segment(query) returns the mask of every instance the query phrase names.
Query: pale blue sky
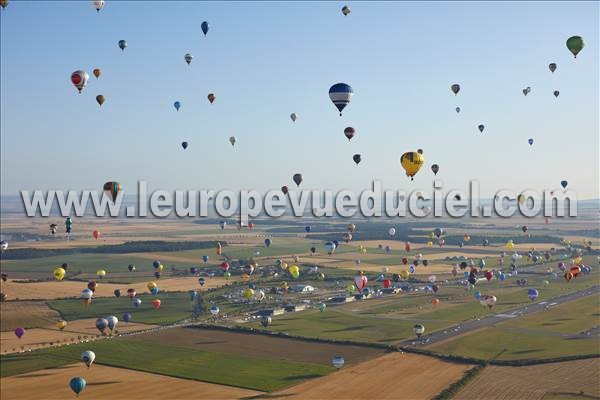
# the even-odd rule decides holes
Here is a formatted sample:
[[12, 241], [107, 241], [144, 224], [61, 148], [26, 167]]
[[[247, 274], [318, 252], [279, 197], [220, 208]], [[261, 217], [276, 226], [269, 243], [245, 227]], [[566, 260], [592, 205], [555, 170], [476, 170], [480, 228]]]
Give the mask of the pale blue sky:
[[[151, 188], [178, 189], [270, 189], [292, 184], [292, 174], [303, 172], [305, 189], [367, 189], [372, 179], [382, 179], [386, 188], [432, 188], [431, 163], [438, 163], [445, 188], [465, 189], [471, 179], [480, 179], [483, 198], [500, 189], [554, 189], [565, 178], [581, 198], [598, 197], [599, 99], [598, 2], [516, 2], [348, 3], [353, 12], [345, 18], [340, 10], [344, 3], [214, 2], [108, 2], [99, 15], [89, 2], [12, 2], [1, 13], [1, 194], [14, 195], [21, 189], [95, 189], [108, 180], [119, 180], [131, 194], [140, 178], [148, 180]], [[350, 84], [356, 93], [341, 119], [328, 98], [328, 88], [339, 81]], [[427, 164], [411, 184], [398, 163], [401, 153], [423, 148]], [[98, 67], [104, 72], [99, 81], [93, 77], [81, 96], [68, 80], [75, 69], [91, 70]], [[564, 45], [567, 37], [581, 34], [587, 44], [575, 61]], [[345, 126], [354, 126], [358, 134], [349, 144], [342, 134]], [[448, 87], [457, 81], [463, 88], [456, 98]], [[212, 28], [204, 38], [199, 25], [206, 19]], [[362, 153], [363, 162], [357, 168], [351, 159], [354, 153]], [[97, 93], [107, 97], [101, 109], [94, 100]], [[116, 45], [123, 38], [130, 45], [123, 53]], [[189, 51], [195, 58], [189, 67], [182, 57]], [[210, 91], [218, 96], [213, 106], [205, 98]], [[233, 150], [227, 140], [232, 134], [239, 139]], [[554, 76], [547, 68], [550, 62], [559, 64]], [[177, 113], [171, 104], [181, 100], [183, 108]], [[533, 91], [525, 98], [520, 91], [530, 85]], [[294, 111], [300, 116], [294, 125], [288, 117]], [[180, 149], [182, 140], [191, 142], [187, 152]], [[487, 126], [483, 135], [476, 128], [481, 122]], [[551, 93], [557, 88], [561, 94], [557, 100]], [[529, 137], [536, 141], [532, 148], [526, 143]]]

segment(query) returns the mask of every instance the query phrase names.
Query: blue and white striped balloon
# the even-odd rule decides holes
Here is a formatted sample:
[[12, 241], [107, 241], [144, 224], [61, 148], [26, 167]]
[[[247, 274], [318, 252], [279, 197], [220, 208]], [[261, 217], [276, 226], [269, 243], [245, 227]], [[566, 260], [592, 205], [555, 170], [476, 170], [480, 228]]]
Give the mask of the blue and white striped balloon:
[[349, 104], [351, 99], [353, 95], [353, 91], [352, 87], [344, 83], [337, 83], [330, 88], [329, 92], [329, 96], [331, 100], [339, 111], [342, 116], [342, 110]]

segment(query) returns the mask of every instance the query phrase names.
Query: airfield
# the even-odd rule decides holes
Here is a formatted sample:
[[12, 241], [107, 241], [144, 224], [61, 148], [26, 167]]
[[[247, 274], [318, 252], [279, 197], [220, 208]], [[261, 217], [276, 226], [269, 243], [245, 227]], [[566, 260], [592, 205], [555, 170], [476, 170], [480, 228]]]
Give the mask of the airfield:
[[[238, 229], [232, 220], [222, 230], [216, 221], [160, 220], [99, 220], [81, 218], [71, 240], [47, 233], [47, 227], [11, 216], [3, 220], [2, 233], [10, 237], [10, 248], [2, 254], [1, 269], [7, 280], [2, 282], [0, 362], [2, 399], [26, 399], [43, 390], [49, 400], [72, 396], [67, 381], [77, 375], [89, 382], [82, 398], [126, 397], [163, 398], [177, 390], [177, 398], [242, 399], [254, 398], [425, 399], [442, 398], [475, 399], [583, 399], [600, 397], [598, 361], [600, 345], [598, 303], [598, 238], [589, 236], [598, 220], [586, 214], [576, 220], [552, 221], [491, 219], [478, 224], [442, 220], [446, 245], [430, 244], [434, 223], [417, 219], [407, 224], [357, 221], [353, 239], [328, 255], [323, 243], [343, 236], [349, 221], [332, 219], [326, 222], [307, 219], [255, 220], [253, 229]], [[481, 266], [496, 273], [488, 282], [481, 273], [475, 287], [466, 286], [462, 270], [451, 272], [463, 260]], [[567, 282], [556, 265], [562, 261], [569, 268], [576, 253], [582, 253], [582, 264], [592, 268]], [[346, 290], [360, 269], [367, 277], [371, 295], [360, 300]], [[112, 314], [120, 320], [112, 333], [99, 333], [94, 321]], [[79, 295], [91, 280], [98, 284], [90, 305], [84, 305]], [[482, 307], [475, 294], [493, 294], [498, 299], [493, 308]], [[84, 350], [93, 350], [97, 358], [89, 369], [79, 359]], [[423, 260], [409, 277], [392, 280], [417, 259]], [[266, 327], [261, 324], [260, 312], [281, 309]], [[277, 264], [298, 265], [301, 275], [295, 279]], [[68, 263], [65, 279], [53, 280], [53, 269]], [[134, 289], [142, 304], [135, 308], [125, 290]], [[393, 281], [394, 292], [383, 293], [382, 276]], [[159, 280], [154, 276], [153, 260], [160, 260], [164, 267]], [[519, 253], [517, 276], [510, 268], [512, 253]], [[249, 278], [243, 276], [243, 267], [250, 262], [257, 266]], [[265, 298], [242, 296], [250, 285]], [[414, 324], [423, 324], [426, 330], [422, 338], [415, 337]], [[232, 275], [226, 279], [219, 265], [227, 260]], [[339, 371], [331, 363], [336, 355], [345, 358]], [[537, 287], [540, 296], [531, 301], [527, 289]], [[295, 292], [295, 285], [312, 286], [315, 291]], [[146, 283], [157, 282], [158, 294], [150, 294]], [[20, 326], [26, 331], [20, 339], [12, 332]], [[217, 317], [208, 312], [210, 305], [219, 305]], [[215, 242], [223, 243], [222, 255], [215, 253]], [[388, 227], [396, 226], [399, 232], [390, 238]], [[63, 331], [56, 325], [60, 319], [68, 321]], [[153, 299], [161, 299], [160, 309], [152, 308]], [[133, 315], [130, 322], [121, 321], [125, 312]], [[506, 241], [513, 240], [515, 249], [506, 250]], [[92, 238], [93, 229], [102, 232], [99, 239]], [[98, 269], [107, 271], [103, 278], [95, 276]], [[268, 248], [262, 243], [266, 237], [273, 241]], [[281, 307], [294, 305], [296, 310], [283, 311]], [[430, 289], [432, 281], [438, 285], [436, 293]], [[287, 282], [289, 290], [281, 291], [282, 282]], [[503, 281], [498, 278], [500, 270], [506, 274]], [[527, 235], [520, 229], [527, 223]], [[204, 310], [197, 304], [202, 297]]]

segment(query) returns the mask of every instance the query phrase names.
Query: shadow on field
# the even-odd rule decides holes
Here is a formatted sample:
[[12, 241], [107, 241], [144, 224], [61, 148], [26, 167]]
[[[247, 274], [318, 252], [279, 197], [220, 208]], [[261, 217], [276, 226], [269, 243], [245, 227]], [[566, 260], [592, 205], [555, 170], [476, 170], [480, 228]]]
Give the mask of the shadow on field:
[[272, 394], [267, 393], [258, 395], [254, 396], [246, 397], [241, 398], [241, 400], [246, 400], [271, 399], [275, 399], [295, 396], [295, 394]]
[[34, 373], [36, 374], [20, 375], [13, 376], [16, 378], [21, 378], [19, 379], [27, 378], [31, 378], [47, 376], [53, 375], [49, 373]]
[[374, 326], [370, 325], [364, 325], [362, 326], [355, 326], [347, 327], [339, 329], [329, 330], [323, 331], [328, 333], [339, 332], [350, 331], [368, 328], [374, 328]]
[[530, 349], [528, 350], [523, 350], [511, 352], [511, 354], [525, 354], [538, 352], [543, 350], [541, 349]]
[[285, 380], [300, 380], [317, 378], [322, 376], [323, 375], [313, 374], [307, 374], [303, 375], [300, 375], [288, 376], [282, 379]]
[[114, 384], [121, 383], [121, 381], [104, 381], [102, 382], [97, 382], [87, 383], [87, 386], [99, 386], [103, 385]]
[[227, 342], [225, 341], [198, 341], [200, 342], [195, 342], [194, 344], [199, 345], [203, 345], [218, 344], [222, 344]]

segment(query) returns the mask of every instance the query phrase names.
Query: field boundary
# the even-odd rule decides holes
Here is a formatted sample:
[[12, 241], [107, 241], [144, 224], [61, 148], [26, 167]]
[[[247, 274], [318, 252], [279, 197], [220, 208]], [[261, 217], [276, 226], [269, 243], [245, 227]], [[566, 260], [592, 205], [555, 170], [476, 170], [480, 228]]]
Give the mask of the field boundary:
[[432, 399], [434, 400], [447, 400], [453, 398], [458, 392], [461, 389], [473, 379], [486, 368], [486, 365], [477, 365], [465, 372], [461, 378], [457, 381], [451, 384], [445, 389]]

